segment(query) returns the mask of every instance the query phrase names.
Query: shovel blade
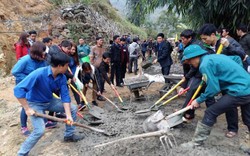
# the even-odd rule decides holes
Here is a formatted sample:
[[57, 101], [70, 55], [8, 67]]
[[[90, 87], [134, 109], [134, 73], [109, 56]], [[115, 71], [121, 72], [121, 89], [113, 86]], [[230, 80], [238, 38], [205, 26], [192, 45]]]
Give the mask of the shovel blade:
[[120, 107], [121, 110], [129, 110], [129, 107], [125, 106]]
[[158, 129], [157, 125], [158, 121], [159, 121], [164, 118], [164, 116], [161, 110], [158, 111], [147, 118], [143, 123], [143, 128], [144, 132], [150, 132], [157, 131]]
[[152, 62], [148, 62], [143, 65], [142, 66], [143, 69], [146, 69], [153, 65]]
[[183, 123], [183, 115], [181, 114], [176, 116], [175, 116], [171, 118], [169, 118], [163, 120], [167, 122], [169, 127], [171, 128], [176, 126], [182, 123]]
[[93, 105], [92, 107], [91, 105], [91, 109], [92, 109], [99, 112], [101, 114], [105, 113], [103, 112], [105, 111], [101, 108], [97, 106]]
[[90, 115], [85, 115], [83, 119], [88, 122], [89, 125], [99, 125], [104, 123], [102, 120], [98, 119], [97, 120], [94, 116]]
[[98, 110], [90, 108], [92, 109], [89, 110], [89, 114], [93, 116], [98, 119], [103, 119], [103, 117], [104, 119], [103, 114], [101, 114]]

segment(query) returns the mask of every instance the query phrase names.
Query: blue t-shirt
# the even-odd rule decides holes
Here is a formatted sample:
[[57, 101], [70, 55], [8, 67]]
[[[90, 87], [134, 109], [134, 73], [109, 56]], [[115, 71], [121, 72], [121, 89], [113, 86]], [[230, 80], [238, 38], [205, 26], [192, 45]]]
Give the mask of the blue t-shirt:
[[60, 92], [62, 102], [65, 103], [70, 103], [71, 101], [69, 94], [69, 91], [67, 85], [67, 80], [65, 75], [63, 74], [58, 74], [54, 79], [52, 71], [51, 66], [46, 66], [48, 67], [43, 67], [36, 70], [31, 73], [24, 79], [18, 84], [16, 85], [14, 89], [14, 93], [15, 97], [20, 98], [25, 98], [28, 100], [26, 101], [42, 103], [47, 103], [52, 100], [53, 96], [52, 94], [55, 92]]
[[45, 67], [47, 65], [46, 62], [47, 61], [38, 61], [31, 58], [30, 55], [25, 55], [27, 56], [24, 56], [18, 60], [18, 61], [14, 66], [11, 72], [15, 77], [16, 79], [16, 84], [18, 84], [20, 82], [28, 75], [33, 71], [41, 67]]

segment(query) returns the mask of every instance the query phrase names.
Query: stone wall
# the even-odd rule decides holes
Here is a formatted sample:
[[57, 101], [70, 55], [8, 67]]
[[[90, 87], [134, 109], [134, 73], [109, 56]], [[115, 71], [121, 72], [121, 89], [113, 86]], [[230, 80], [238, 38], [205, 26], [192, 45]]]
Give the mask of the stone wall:
[[63, 7], [61, 15], [62, 19], [66, 22], [64, 26], [54, 30], [51, 35], [55, 35], [59, 34], [61, 36], [58, 38], [72, 38], [76, 41], [79, 37], [84, 37], [87, 41], [88, 43], [92, 43], [95, 39], [97, 36], [101, 36], [107, 39], [112, 39], [113, 34], [117, 34], [122, 35], [124, 32], [120, 26], [115, 22], [102, 14], [96, 11], [91, 7], [79, 4], [70, 7], [64, 8]]

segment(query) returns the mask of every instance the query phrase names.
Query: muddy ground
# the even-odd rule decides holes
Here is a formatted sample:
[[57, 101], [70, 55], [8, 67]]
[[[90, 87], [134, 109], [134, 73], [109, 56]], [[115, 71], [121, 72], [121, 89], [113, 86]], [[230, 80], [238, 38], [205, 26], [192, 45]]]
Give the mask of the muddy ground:
[[[95, 127], [106, 131], [112, 133], [116, 132], [117, 134], [111, 137], [105, 136], [99, 133], [88, 131], [81, 128], [77, 128], [77, 133], [85, 136], [85, 139], [76, 143], [63, 143], [63, 135], [64, 125], [59, 123], [58, 128], [47, 130], [44, 136], [36, 145], [30, 153], [33, 156], [40, 155], [44, 156], [51, 155], [58, 156], [65, 155], [74, 156], [78, 155], [89, 156], [128, 156], [132, 155], [141, 156], [149, 156], [180, 155], [223, 156], [233, 156], [246, 155], [238, 149], [239, 144], [239, 140], [244, 139], [247, 131], [241, 120], [239, 124], [240, 132], [235, 138], [229, 139], [224, 136], [227, 124], [223, 115], [219, 117], [209, 138], [203, 147], [192, 149], [183, 149], [178, 146], [171, 150], [165, 153], [158, 137], [154, 137], [143, 139], [133, 139], [97, 148], [93, 147], [97, 145], [125, 137], [143, 133], [142, 123], [148, 116], [154, 112], [144, 115], [135, 115], [135, 111], [147, 108], [155, 102], [159, 97], [158, 89], [164, 84], [159, 82], [153, 83], [145, 94], [149, 96], [149, 100], [133, 101], [130, 105], [129, 100], [129, 91], [126, 87], [118, 89], [125, 102], [131, 109], [123, 113], [118, 113], [108, 102], [99, 102], [105, 111], [103, 122], [105, 123]], [[14, 81], [12, 77], [8, 77], [0, 80], [0, 92], [1, 96], [0, 103], [0, 134], [1, 138], [0, 147], [0, 155], [9, 156], [16, 155], [17, 152], [21, 144], [26, 138], [20, 134], [20, 125], [19, 120], [20, 106], [13, 95], [13, 91]], [[197, 123], [202, 117], [204, 109], [204, 106], [196, 111], [196, 118], [191, 124], [182, 124], [170, 131], [175, 137], [178, 145], [191, 140]], [[182, 97], [177, 100], [170, 102], [167, 106], [162, 108], [165, 114], [170, 114], [176, 109], [181, 108], [181, 106], [185, 97]], [[119, 104], [118, 100], [110, 89], [107, 87], [106, 95]], [[151, 70], [147, 69], [144, 73], [156, 74], [160, 72], [159, 67], [152, 67]], [[175, 65], [171, 70], [175, 73], [181, 73], [181, 68], [179, 65]], [[79, 118], [78, 121], [84, 123], [88, 123], [84, 120]], [[127, 77], [132, 77], [135, 75], [131, 74]]]

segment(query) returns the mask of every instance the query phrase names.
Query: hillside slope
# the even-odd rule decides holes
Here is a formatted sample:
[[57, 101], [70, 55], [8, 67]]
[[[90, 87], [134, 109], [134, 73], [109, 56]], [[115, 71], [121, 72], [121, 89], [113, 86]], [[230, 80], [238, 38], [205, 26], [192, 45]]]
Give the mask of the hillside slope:
[[[54, 38], [54, 43], [59, 43], [58, 39], [71, 38], [77, 41], [78, 36], [83, 36], [87, 38], [88, 42], [93, 42], [96, 35], [104, 35], [107, 44], [112, 35], [117, 34], [121, 35], [127, 33], [129, 33], [146, 37], [146, 33], [144, 31], [130, 23], [118, 14], [116, 9], [113, 8], [108, 0], [104, 0], [100, 1], [96, 0], [21, 0], [1, 0], [0, 7], [0, 41], [0, 76], [8, 75], [12, 67], [16, 61], [15, 58], [15, 54], [13, 50], [13, 45], [18, 39], [20, 33], [24, 31], [35, 30], [38, 32], [38, 40], [40, 40], [44, 37], [48, 36]], [[87, 12], [83, 12], [83, 17], [90, 17], [85, 21], [80, 22], [88, 26], [87, 28], [79, 26], [79, 22], [74, 19], [65, 19], [62, 15], [63, 10], [70, 8], [74, 9], [81, 4], [76, 2], [81, 2]]]

